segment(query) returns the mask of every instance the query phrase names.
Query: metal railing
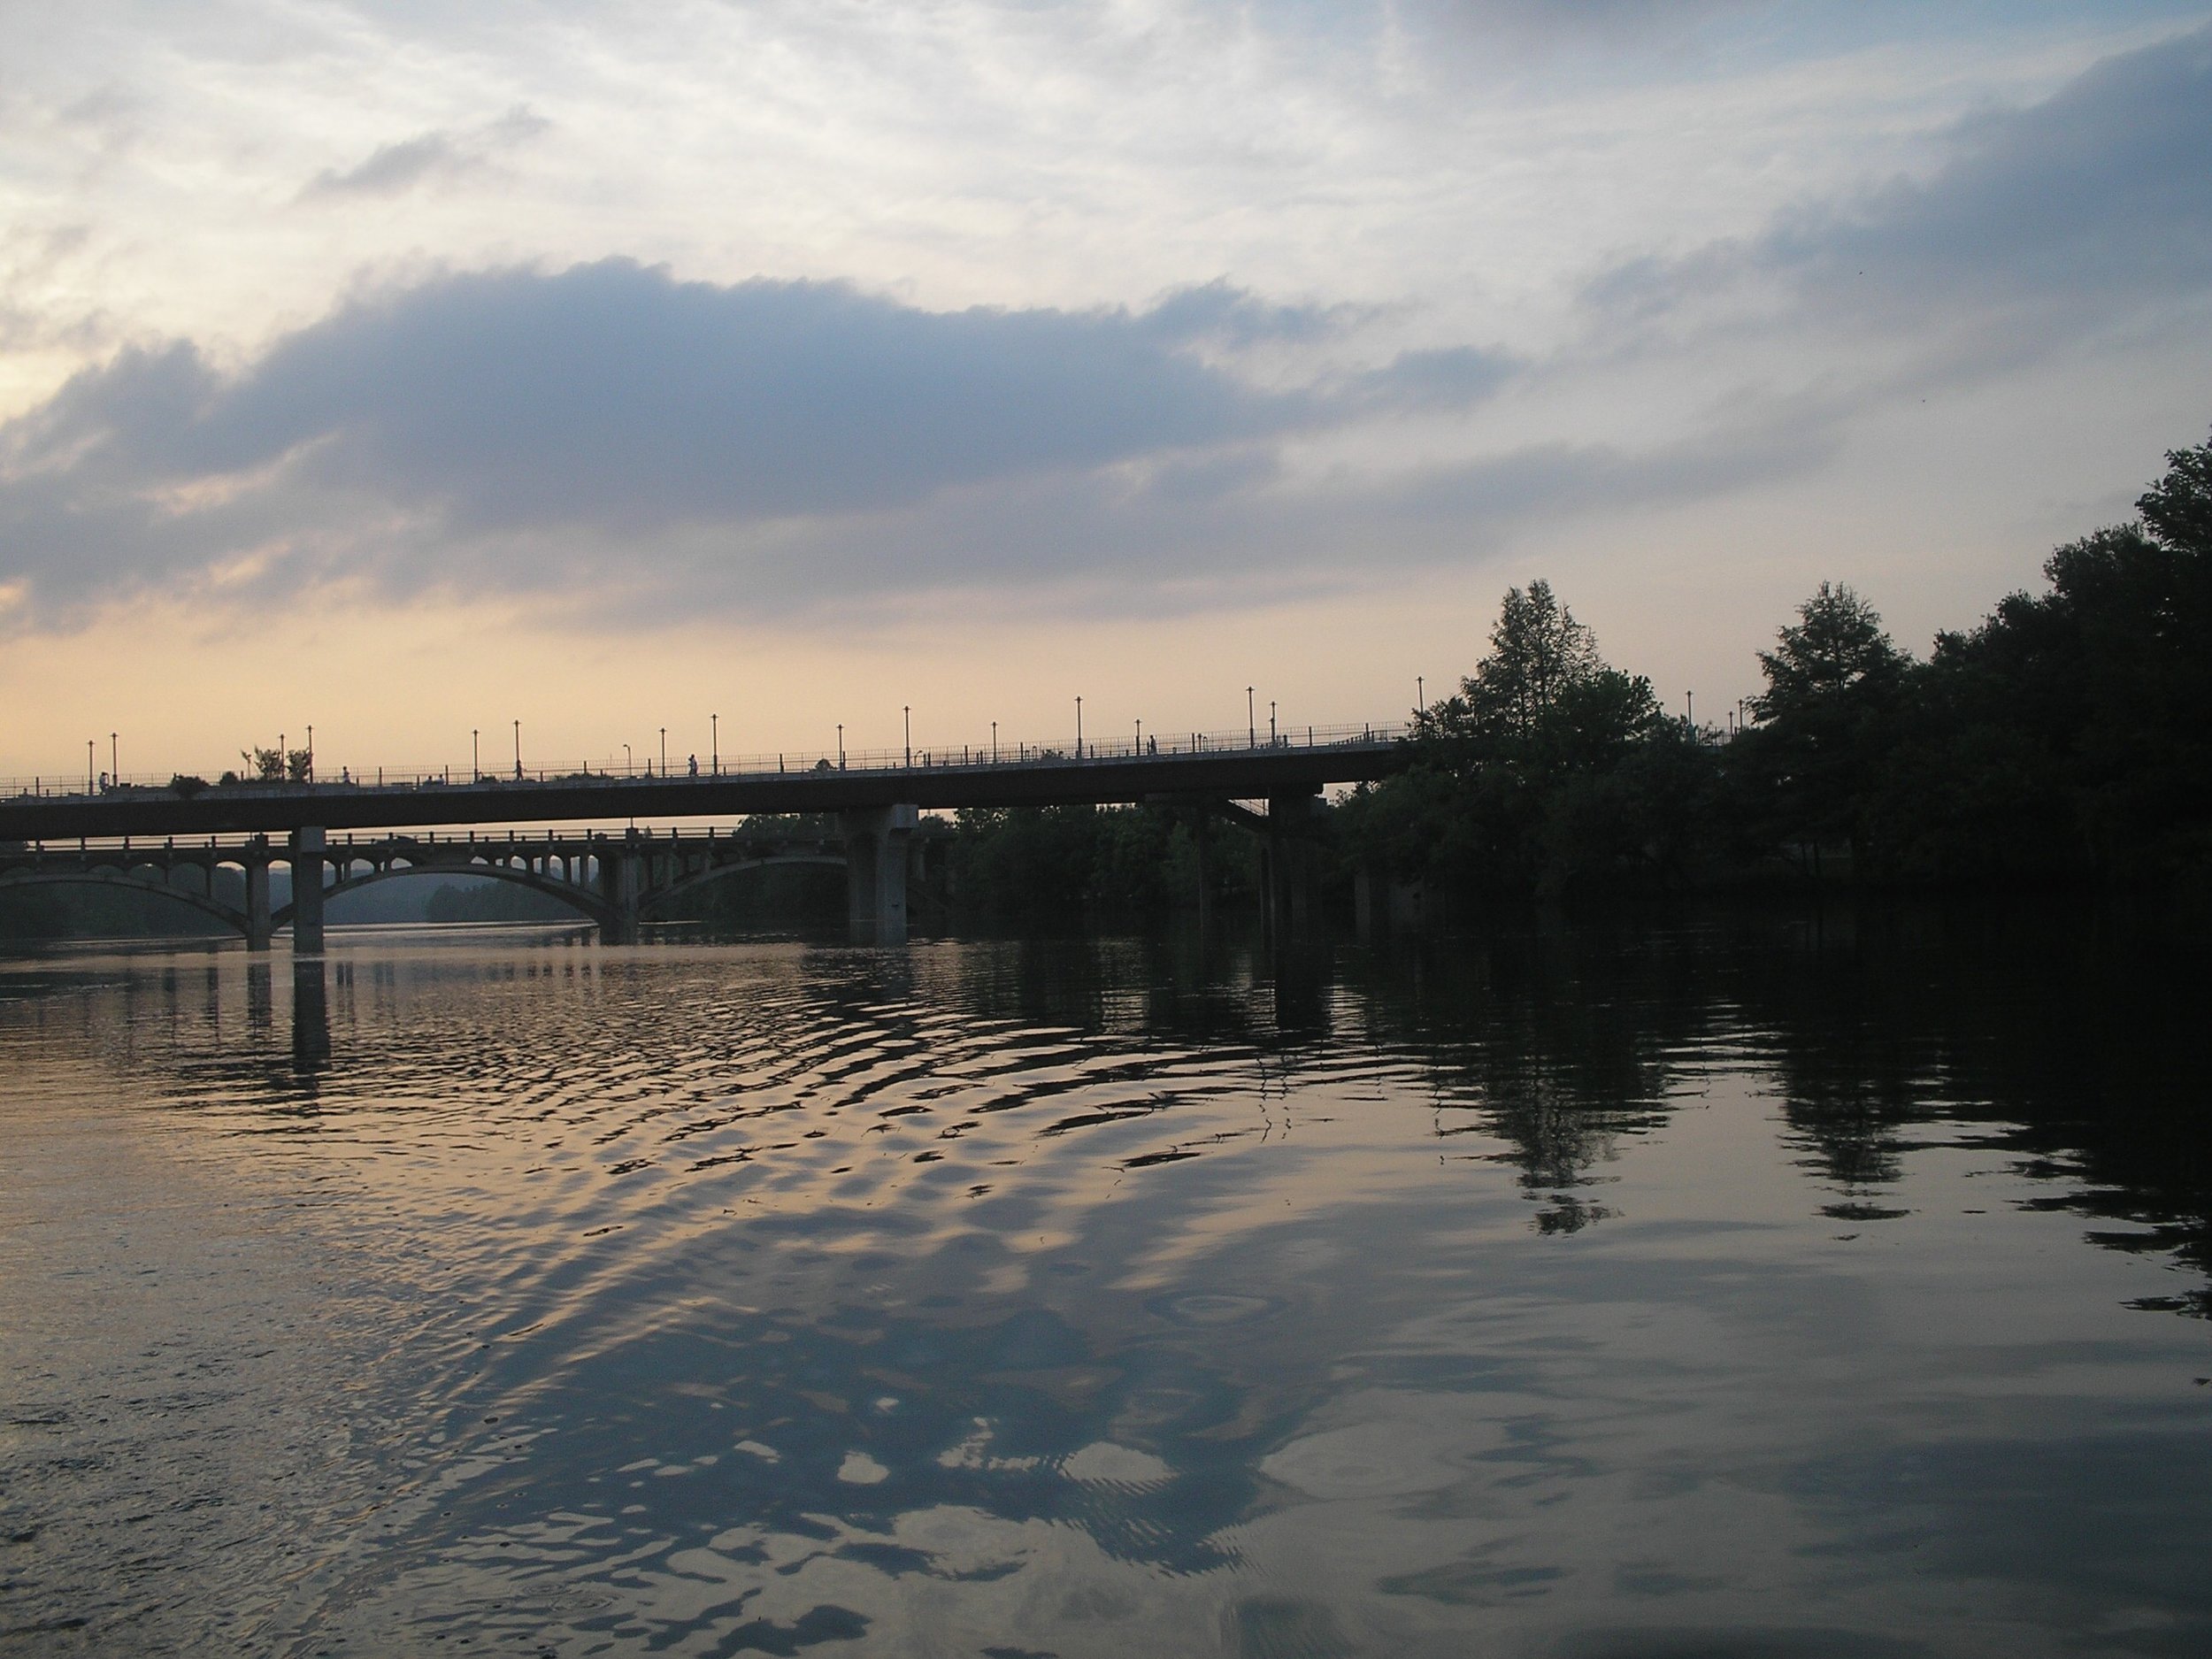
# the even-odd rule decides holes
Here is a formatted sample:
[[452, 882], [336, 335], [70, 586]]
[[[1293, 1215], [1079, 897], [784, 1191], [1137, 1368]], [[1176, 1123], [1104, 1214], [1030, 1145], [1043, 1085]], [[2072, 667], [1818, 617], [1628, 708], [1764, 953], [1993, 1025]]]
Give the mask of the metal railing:
[[[803, 829], [750, 827], [751, 820], [741, 819], [735, 826], [524, 827], [502, 833], [484, 830], [359, 830], [330, 836], [320, 856], [328, 863], [342, 862], [343, 856], [406, 842], [442, 851], [478, 849], [491, 854], [572, 845], [601, 844], [667, 847], [695, 847], [701, 843], [756, 844], [809, 843], [833, 838]], [[13, 865], [26, 859], [118, 854], [216, 856], [268, 853], [280, 862], [288, 855], [288, 838], [281, 833], [195, 836], [87, 836], [35, 841], [16, 845], [0, 844], [0, 864]]]
[[[296, 795], [304, 790], [334, 793], [553, 784], [577, 787], [761, 779], [823, 772], [944, 771], [1193, 758], [1233, 753], [1384, 744], [1409, 734], [1410, 723], [1402, 720], [1216, 732], [1129, 733], [1112, 737], [1068, 737], [1044, 742], [1019, 741], [891, 748], [767, 752], [702, 758], [695, 773], [688, 755], [663, 770], [651, 760], [617, 756], [566, 766], [488, 768], [449, 765], [362, 768], [320, 764], [311, 780], [240, 779], [229, 783], [199, 778], [190, 791], [229, 799]], [[0, 799], [85, 800], [104, 794], [168, 794], [180, 773], [132, 773], [106, 780], [104, 788], [50, 775], [0, 778]]]

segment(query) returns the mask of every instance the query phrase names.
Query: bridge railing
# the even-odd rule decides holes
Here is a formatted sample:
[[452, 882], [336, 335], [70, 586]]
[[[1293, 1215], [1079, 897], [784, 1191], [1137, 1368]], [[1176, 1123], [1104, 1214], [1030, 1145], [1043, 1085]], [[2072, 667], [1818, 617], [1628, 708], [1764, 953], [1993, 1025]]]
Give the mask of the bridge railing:
[[[1131, 730], [1110, 733], [1087, 733], [1043, 741], [1009, 740], [903, 747], [734, 754], [701, 758], [695, 775], [689, 754], [663, 768], [652, 758], [612, 757], [571, 765], [472, 769], [466, 766], [356, 767], [321, 762], [311, 783], [245, 779], [230, 784], [196, 779], [187, 788], [230, 799], [297, 795], [303, 787], [323, 792], [415, 790], [525, 784], [618, 787], [634, 783], [761, 778], [829, 771], [971, 770], [1217, 756], [1243, 751], [1374, 745], [1402, 738], [1411, 730], [1408, 721], [1260, 726], [1222, 732]], [[104, 781], [44, 776], [0, 777], [0, 798], [80, 800], [104, 793], [168, 794], [179, 773], [135, 773]]]
[[[352, 852], [365, 853], [410, 843], [439, 856], [480, 853], [488, 856], [541, 850], [579, 853], [626, 845], [633, 835], [640, 847], [697, 849], [703, 843], [717, 843], [741, 848], [818, 842], [825, 837], [779, 825], [756, 830], [749, 819], [734, 824], [698, 826], [521, 827], [510, 831], [455, 829], [342, 832], [327, 838], [322, 856], [335, 864]], [[254, 854], [285, 861], [287, 837], [228, 834], [203, 836], [98, 836], [63, 838], [0, 846], [0, 866], [13, 867], [41, 857], [73, 858], [82, 855], [141, 854], [154, 863], [173, 853], [197, 862], [211, 854], [219, 860]]]

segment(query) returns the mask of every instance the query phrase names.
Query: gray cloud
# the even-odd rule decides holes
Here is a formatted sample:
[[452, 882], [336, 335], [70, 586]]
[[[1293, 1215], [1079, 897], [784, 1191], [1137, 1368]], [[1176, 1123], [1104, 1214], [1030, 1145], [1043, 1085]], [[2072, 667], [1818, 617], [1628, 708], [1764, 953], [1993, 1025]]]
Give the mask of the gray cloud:
[[325, 170], [302, 191], [304, 198], [356, 196], [395, 196], [430, 178], [465, 170], [470, 161], [452, 138], [442, 132], [434, 132], [380, 147], [349, 170]]
[[1946, 135], [1936, 166], [1924, 178], [1895, 180], [1846, 202], [1812, 204], [1784, 216], [1755, 240], [1712, 246], [1683, 260], [1634, 260], [1609, 271], [1589, 291], [1596, 309], [1617, 320], [1647, 322], [1688, 303], [1777, 280], [1826, 317], [1871, 319], [1887, 327], [1924, 322], [1948, 328], [1997, 311], [2038, 311], [2042, 344], [2142, 303], [2200, 296], [2212, 285], [2212, 28], [2102, 61], [2039, 104], [1974, 117]]
[[[788, 573], [799, 588], [825, 580], [821, 550], [856, 521], [994, 488], [1015, 497], [1052, 478], [1094, 479], [1102, 500], [1138, 494], [1190, 505], [1248, 493], [1274, 474], [1273, 442], [1290, 432], [1479, 401], [1512, 373], [1504, 359], [1472, 349], [1413, 354], [1383, 368], [1286, 390], [1257, 388], [1216, 358], [1221, 345], [1312, 342], [1328, 319], [1217, 286], [1172, 296], [1148, 311], [926, 312], [833, 283], [678, 283], [664, 273], [613, 260], [553, 274], [518, 270], [455, 276], [360, 300], [279, 342], [237, 376], [219, 375], [190, 343], [131, 350], [71, 380], [42, 407], [0, 431], [0, 580], [28, 580], [34, 614], [51, 615], [150, 585], [259, 594], [333, 572], [366, 577], [396, 592], [563, 582], [655, 588], [660, 571], [690, 564], [695, 548], [811, 549]], [[880, 588], [940, 579], [887, 549], [880, 568], [837, 577]]]
[[526, 109], [518, 108], [480, 127], [459, 135], [438, 129], [380, 147], [352, 168], [324, 170], [301, 191], [302, 202], [367, 196], [395, 196], [423, 184], [463, 175], [485, 165], [495, 152], [526, 142], [546, 130], [550, 124]]

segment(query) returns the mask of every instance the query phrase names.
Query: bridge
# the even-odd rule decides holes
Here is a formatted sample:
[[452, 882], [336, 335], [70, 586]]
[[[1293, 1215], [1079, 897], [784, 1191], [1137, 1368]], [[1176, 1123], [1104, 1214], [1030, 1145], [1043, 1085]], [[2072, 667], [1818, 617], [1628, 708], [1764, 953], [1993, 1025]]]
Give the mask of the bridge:
[[[846, 868], [849, 920], [856, 941], [895, 944], [907, 938], [907, 879], [926, 811], [1048, 805], [1170, 803], [1192, 810], [1204, 861], [1207, 822], [1230, 820], [1262, 836], [1268, 918], [1297, 926], [1310, 901], [1311, 824], [1326, 787], [1381, 778], [1403, 763], [1402, 729], [1367, 726], [1243, 741], [1207, 736], [1054, 749], [865, 757], [856, 766], [845, 756], [680, 777], [574, 771], [465, 779], [419, 773], [394, 782], [265, 781], [195, 787], [121, 785], [63, 795], [35, 788], [0, 797], [0, 892], [19, 886], [94, 883], [175, 898], [234, 927], [257, 950], [288, 925], [296, 955], [323, 950], [323, 906], [329, 894], [405, 875], [463, 873], [516, 883], [559, 897], [614, 942], [634, 941], [641, 921], [677, 895], [738, 872], [780, 863], [837, 864]], [[623, 831], [512, 830], [504, 840], [476, 832], [491, 826], [577, 824], [626, 819]], [[740, 820], [737, 829], [638, 831], [637, 818]], [[270, 869], [281, 862], [290, 872], [291, 902], [271, 907]], [[242, 879], [243, 906], [219, 896], [218, 872], [228, 867]], [[826, 828], [799, 833], [750, 820], [793, 818]], [[1266, 802], [1263, 814], [1238, 803]]]

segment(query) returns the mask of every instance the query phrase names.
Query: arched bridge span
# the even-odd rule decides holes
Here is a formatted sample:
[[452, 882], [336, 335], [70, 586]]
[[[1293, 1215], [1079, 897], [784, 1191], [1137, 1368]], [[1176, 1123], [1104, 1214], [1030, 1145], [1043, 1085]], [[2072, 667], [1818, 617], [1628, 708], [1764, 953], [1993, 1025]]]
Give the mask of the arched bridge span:
[[[278, 843], [265, 836], [190, 844], [0, 848], [0, 887], [92, 885], [183, 902], [236, 931], [256, 949], [266, 949], [278, 929], [291, 926], [296, 950], [320, 949], [323, 909], [332, 896], [403, 878], [466, 876], [503, 881], [546, 895], [573, 909], [611, 942], [633, 941], [642, 917], [714, 880], [780, 864], [845, 867], [858, 918], [864, 904], [872, 938], [886, 900], [896, 906], [896, 937], [903, 937], [904, 877], [917, 822], [910, 809], [905, 814], [848, 814], [833, 833], [795, 833], [780, 829], [689, 832], [541, 832], [496, 838], [425, 833], [329, 840], [304, 831]], [[246, 900], [243, 909], [216, 897], [217, 871], [228, 867], [242, 872]], [[293, 872], [292, 897], [280, 906], [271, 903], [270, 870], [279, 864]]]

